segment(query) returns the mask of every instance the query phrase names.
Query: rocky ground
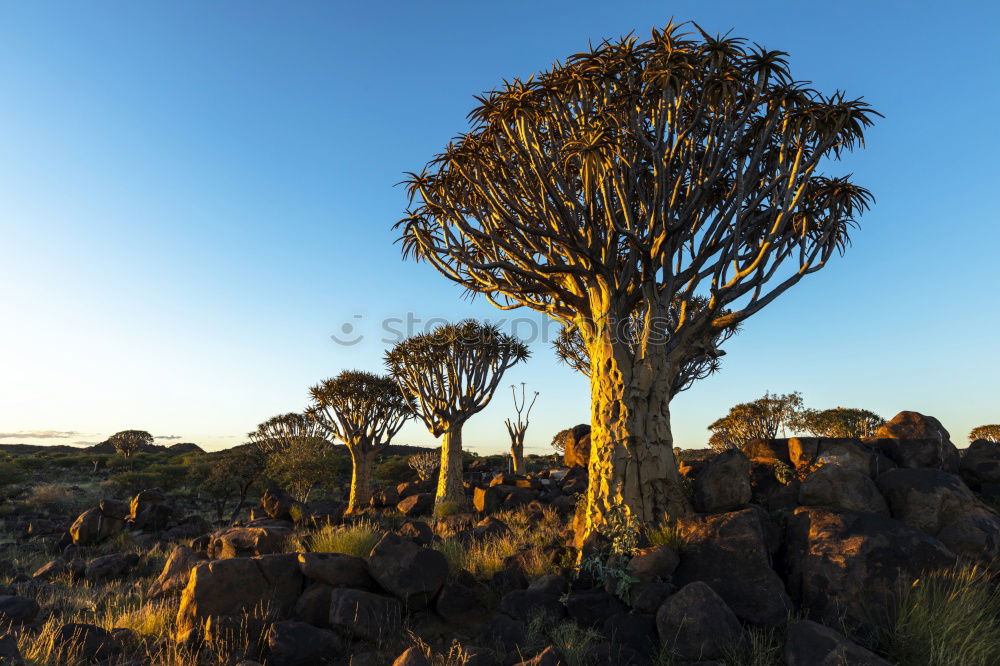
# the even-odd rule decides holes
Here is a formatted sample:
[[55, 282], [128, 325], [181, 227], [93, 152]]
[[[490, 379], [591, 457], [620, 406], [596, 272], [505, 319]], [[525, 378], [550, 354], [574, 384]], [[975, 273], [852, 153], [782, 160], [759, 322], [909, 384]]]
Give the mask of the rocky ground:
[[981, 441], [959, 452], [939, 421], [904, 411], [870, 440], [799, 438], [757, 442], [746, 451], [707, 455], [681, 464], [697, 514], [656, 529], [640, 529], [623, 518], [581, 553], [569, 546], [579, 499], [586, 489], [587, 428], [576, 428], [563, 465], [517, 478], [474, 463], [466, 472], [470, 511], [433, 518], [433, 481], [385, 485], [366, 514], [344, 518], [341, 502], [301, 504], [279, 489], [267, 490], [245, 520], [234, 526], [215, 527], [166, 492], [147, 489], [124, 503], [107, 498], [82, 511], [68, 527], [55, 517], [6, 522], [13, 541], [5, 545], [0, 566], [0, 654], [5, 663], [360, 665], [559, 664], [983, 664], [1000, 663], [1000, 605], [990, 567], [1000, 554], [1000, 445]]

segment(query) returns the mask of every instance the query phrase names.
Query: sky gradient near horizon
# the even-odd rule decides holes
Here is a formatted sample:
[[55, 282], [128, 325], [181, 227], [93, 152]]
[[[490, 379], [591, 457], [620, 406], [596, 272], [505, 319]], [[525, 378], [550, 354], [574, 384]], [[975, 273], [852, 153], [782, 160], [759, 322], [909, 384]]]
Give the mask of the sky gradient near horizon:
[[[0, 14], [0, 443], [90, 444], [128, 427], [148, 430], [165, 442], [192, 441], [211, 449], [236, 445], [260, 420], [305, 406], [309, 386], [346, 368], [380, 369], [383, 350], [399, 331], [421, 331], [430, 319], [497, 318], [531, 342], [532, 359], [510, 371], [503, 385], [523, 382], [540, 393], [527, 435], [527, 453], [543, 453], [556, 430], [590, 420], [586, 379], [556, 362], [541, 330], [556, 331], [534, 312], [499, 313], [483, 300], [470, 301], [428, 265], [402, 261], [392, 226], [404, 209], [403, 171], [416, 170], [462, 130], [475, 95], [509, 77], [530, 75], [593, 41], [634, 31], [642, 38], [672, 16], [789, 52], [793, 74], [828, 92], [838, 88], [865, 98], [886, 116], [868, 134], [868, 148], [826, 168], [827, 174], [851, 173], [878, 198], [846, 253], [751, 319], [727, 346], [722, 371], [678, 397], [671, 408], [677, 445], [703, 447], [707, 426], [733, 404], [771, 392], [801, 391], [807, 406], [862, 406], [889, 417], [906, 408], [938, 416], [961, 447], [972, 426], [1000, 421], [1000, 313], [996, 168], [1000, 12], [991, 3], [607, 2], [192, 2], [4, 3]], [[487, 454], [508, 446], [503, 419], [512, 413], [509, 388], [465, 427], [465, 447]], [[424, 428], [409, 423], [395, 442], [434, 445]]]

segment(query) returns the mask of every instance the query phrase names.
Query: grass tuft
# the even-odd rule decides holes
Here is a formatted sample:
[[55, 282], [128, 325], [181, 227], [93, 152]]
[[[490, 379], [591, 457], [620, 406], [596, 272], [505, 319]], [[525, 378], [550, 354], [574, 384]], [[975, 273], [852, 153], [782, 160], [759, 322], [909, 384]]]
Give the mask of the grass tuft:
[[368, 558], [374, 545], [382, 537], [382, 532], [378, 525], [368, 519], [364, 519], [351, 526], [325, 526], [314, 533], [309, 541], [308, 548], [311, 552], [330, 552], [346, 554], [364, 558]]

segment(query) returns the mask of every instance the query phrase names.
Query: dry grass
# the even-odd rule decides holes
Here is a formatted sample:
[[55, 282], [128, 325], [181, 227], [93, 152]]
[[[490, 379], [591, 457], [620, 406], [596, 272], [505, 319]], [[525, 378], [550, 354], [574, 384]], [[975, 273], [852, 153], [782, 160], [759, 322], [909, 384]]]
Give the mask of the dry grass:
[[996, 582], [986, 571], [976, 566], [965, 565], [925, 575], [902, 594], [897, 618], [888, 631], [877, 641], [878, 647], [894, 661], [911, 666], [983, 666], [1000, 664], [1000, 594]]
[[383, 531], [378, 525], [370, 520], [364, 519], [354, 525], [348, 526], [325, 526], [314, 533], [308, 541], [308, 550], [312, 552], [333, 552], [367, 558], [375, 544], [382, 535]]

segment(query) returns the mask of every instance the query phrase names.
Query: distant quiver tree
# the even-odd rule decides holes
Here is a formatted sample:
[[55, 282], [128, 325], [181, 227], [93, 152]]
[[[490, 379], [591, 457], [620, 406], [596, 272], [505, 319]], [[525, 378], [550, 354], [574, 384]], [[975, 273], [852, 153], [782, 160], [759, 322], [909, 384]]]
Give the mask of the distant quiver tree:
[[126, 430], [115, 433], [107, 440], [113, 447], [116, 452], [128, 458], [134, 453], [144, 446], [151, 446], [154, 442], [154, 438], [149, 432], [141, 430]]
[[427, 333], [411, 337], [395, 345], [385, 356], [385, 362], [400, 389], [414, 404], [414, 411], [433, 435], [442, 438], [441, 459], [435, 503], [439, 508], [444, 502], [460, 506], [465, 504], [462, 467], [462, 429], [467, 420], [488, 405], [506, 370], [529, 357], [528, 348], [516, 338], [501, 332], [497, 326], [466, 319], [458, 324], [443, 325]]

